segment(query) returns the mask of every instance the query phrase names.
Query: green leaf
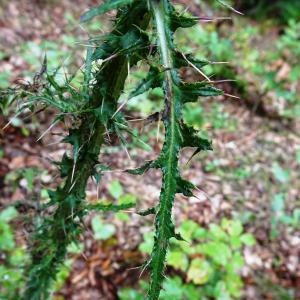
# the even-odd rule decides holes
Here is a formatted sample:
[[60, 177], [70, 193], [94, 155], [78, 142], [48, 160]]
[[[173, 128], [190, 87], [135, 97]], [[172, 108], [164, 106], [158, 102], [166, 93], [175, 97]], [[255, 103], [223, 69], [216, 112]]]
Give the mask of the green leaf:
[[193, 65], [200, 69], [205, 66], [209, 64], [210, 63], [206, 60], [201, 60], [194, 57], [193, 56], [193, 55], [189, 53], [185, 54], [180, 53], [182, 52], [176, 51], [174, 57], [174, 67], [180, 69], [178, 68], [191, 66]]
[[253, 235], [251, 234], [242, 234], [240, 238], [243, 243], [247, 246], [252, 246], [256, 244], [256, 241]]
[[219, 240], [221, 240], [226, 241], [228, 237], [226, 233], [224, 231], [219, 225], [215, 224], [210, 224], [209, 227], [209, 233], [213, 235], [212, 236]]
[[119, 296], [121, 300], [144, 300], [144, 296], [139, 292], [131, 288], [125, 288], [118, 292], [118, 296]]
[[17, 247], [10, 253], [9, 259], [9, 263], [13, 266], [19, 267], [20, 268], [25, 265], [28, 261], [29, 259], [29, 255], [26, 253], [25, 248]]
[[287, 183], [289, 180], [289, 173], [288, 171], [283, 169], [278, 163], [274, 163], [272, 167], [272, 170], [273, 174], [277, 181], [279, 181], [281, 183]]
[[135, 204], [137, 201], [137, 197], [135, 195], [129, 194], [123, 194], [125, 195], [121, 195], [118, 199], [118, 204], [120, 205], [131, 204]]
[[205, 82], [196, 82], [194, 83], [184, 83], [180, 85], [180, 89], [182, 94], [182, 99], [184, 103], [197, 101], [198, 97], [210, 97], [222, 95], [225, 93], [223, 91], [210, 85]]
[[33, 185], [35, 177], [35, 170], [32, 168], [26, 168], [24, 171], [24, 178], [25, 178], [27, 182], [27, 186], [28, 190], [32, 190], [33, 189]]
[[229, 262], [226, 266], [226, 270], [228, 274], [237, 274], [238, 271], [245, 265], [245, 261], [241, 253], [242, 252], [236, 251], [233, 254], [233, 255]]
[[0, 222], [5, 222], [5, 223], [9, 222], [18, 216], [18, 211], [12, 206], [9, 207], [3, 210], [0, 214]]
[[212, 142], [207, 139], [200, 137], [198, 132], [192, 127], [190, 127], [184, 124], [182, 124], [181, 127], [181, 133], [183, 138], [182, 143], [182, 147], [195, 147], [200, 150], [198, 151], [207, 150], [212, 150]]
[[9, 71], [2, 71], [0, 74], [0, 89], [5, 89], [9, 87], [10, 85], [10, 81], [9, 83], [11, 76], [11, 72]]
[[141, 167], [136, 169], [126, 170], [127, 173], [134, 175], [141, 175], [148, 171], [149, 169], [153, 167], [153, 161], [149, 161], [147, 162], [142, 166]]
[[183, 288], [182, 279], [179, 277], [174, 277], [176, 278], [171, 278], [165, 281], [163, 285], [163, 289], [161, 293], [161, 299], [164, 300], [172, 299], [175, 300], [182, 300], [183, 298]]
[[74, 254], [79, 254], [83, 252], [84, 250], [84, 245], [85, 244], [81, 243], [72, 242], [68, 247], [68, 249], [67, 247], [69, 253]]
[[77, 129], [73, 129], [69, 131], [69, 135], [63, 139], [63, 142], [68, 143], [70, 143], [73, 147], [73, 155], [74, 161], [77, 161], [79, 155], [80, 147], [82, 144], [82, 133]]
[[188, 280], [198, 285], [202, 285], [208, 282], [213, 272], [213, 270], [211, 266], [208, 262], [207, 260], [198, 258], [194, 258], [196, 259], [193, 259], [187, 273]]
[[148, 208], [148, 209], [137, 212], [138, 215], [142, 216], [155, 215], [157, 211], [157, 207], [150, 207], [152, 208]]
[[230, 242], [230, 244], [232, 248], [233, 249], [235, 250], [241, 248], [242, 244], [242, 242], [240, 236], [230, 236], [229, 240]]
[[123, 222], [129, 222], [130, 220], [130, 216], [129, 218], [128, 214], [121, 212], [117, 212], [115, 215], [115, 217], [119, 220]]
[[226, 283], [224, 281], [220, 280], [221, 281], [218, 281], [214, 288], [214, 293], [213, 293], [216, 300], [232, 300], [226, 286]]
[[88, 210], [87, 211], [93, 210], [105, 212], [119, 212], [119, 211], [135, 207], [135, 203], [129, 203], [118, 205], [110, 204], [106, 204], [98, 203], [100, 204], [95, 204], [87, 205], [84, 207]]
[[229, 294], [238, 299], [240, 299], [243, 285], [243, 283], [240, 276], [235, 272], [236, 273], [229, 273], [225, 278], [226, 286], [227, 291], [228, 289]]
[[99, 15], [103, 14], [109, 11], [114, 9], [118, 9], [124, 6], [131, 4], [134, 1], [132, 0], [109, 0], [104, 3], [98, 6], [91, 9], [82, 15], [80, 19], [81, 22], [85, 22], [90, 20], [96, 16]]
[[163, 81], [164, 73], [160, 71], [157, 67], [153, 66], [151, 66], [146, 78], [140, 82], [136, 88], [134, 90], [129, 96], [129, 98], [132, 98], [144, 93], [149, 90], [157, 87], [161, 87], [163, 83]]
[[177, 188], [176, 192], [179, 193], [180, 193], [187, 197], [192, 197], [193, 195], [193, 194], [192, 190], [195, 189], [195, 185], [192, 183], [188, 181], [183, 179], [181, 177], [177, 179]]
[[221, 227], [226, 230], [229, 234], [231, 236], [240, 236], [243, 231], [243, 226], [241, 222], [237, 220], [233, 220], [223, 219], [221, 223]]
[[117, 199], [122, 195], [124, 191], [123, 192], [123, 188], [122, 186], [118, 180], [115, 180], [111, 182], [108, 187], [108, 192], [109, 190], [110, 195], [116, 199]]
[[209, 242], [207, 243], [202, 245], [200, 249], [202, 249], [202, 253], [207, 255], [211, 257], [216, 263], [221, 265], [224, 266], [228, 263], [230, 256], [231, 258], [232, 253], [228, 245], [224, 243], [220, 242]]
[[194, 235], [200, 227], [197, 223], [191, 220], [185, 220], [180, 226], [179, 231], [181, 235], [182, 235], [185, 240], [190, 241], [194, 238]]
[[284, 213], [285, 207], [285, 195], [283, 194], [276, 194], [273, 199], [271, 207], [272, 207], [273, 212], [277, 213], [277, 215], [280, 215]]
[[10, 227], [7, 223], [1, 222], [0, 225], [0, 249], [8, 251], [8, 250], [12, 250], [15, 246], [14, 236], [12, 231]]
[[103, 223], [100, 217], [101, 216], [95, 216], [92, 220], [91, 224], [94, 232], [94, 238], [97, 240], [106, 240], [110, 238], [116, 233], [116, 229], [114, 225], [113, 224], [109, 224]]
[[185, 14], [181, 13], [178, 12], [174, 9], [170, 17], [170, 28], [172, 31], [176, 31], [179, 28], [188, 28], [193, 26], [198, 23], [197, 18], [189, 16]]
[[181, 251], [170, 251], [168, 255], [167, 256], [167, 264], [171, 266], [175, 269], [180, 270], [184, 272], [187, 270], [188, 265], [189, 261], [187, 255]]
[[143, 253], [145, 253], [150, 254], [152, 250], [154, 242], [153, 243], [154, 234], [152, 232], [148, 232], [143, 235], [144, 239], [144, 240], [139, 246], [139, 250]]

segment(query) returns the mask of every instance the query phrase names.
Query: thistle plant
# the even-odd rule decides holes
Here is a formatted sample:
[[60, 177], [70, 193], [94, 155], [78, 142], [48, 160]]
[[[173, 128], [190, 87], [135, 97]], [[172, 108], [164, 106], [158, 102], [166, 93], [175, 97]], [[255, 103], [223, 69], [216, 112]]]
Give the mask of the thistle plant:
[[[55, 211], [49, 216], [44, 218], [41, 225], [37, 227], [32, 239], [31, 252], [32, 261], [28, 271], [29, 277], [23, 299], [49, 299], [52, 284], [58, 271], [66, 256], [68, 244], [77, 241], [82, 229], [84, 215], [93, 209], [98, 210], [113, 210], [126, 209], [133, 206], [129, 204], [121, 206], [88, 205], [85, 201], [86, 196], [85, 192], [88, 179], [93, 176], [99, 182], [103, 168], [97, 159], [106, 136], [115, 134], [122, 138], [122, 132], [128, 129], [125, 121], [121, 114], [111, 118], [117, 109], [117, 101], [124, 88], [124, 84], [128, 74], [128, 66], [133, 66], [141, 59], [146, 58], [150, 46], [148, 36], [142, 31], [148, 26], [149, 16], [147, 6], [140, 1], [136, 1], [129, 7], [124, 8], [117, 13], [113, 32], [101, 38], [104, 41], [101, 46], [95, 48], [92, 44], [87, 50], [84, 77], [84, 81], [80, 90], [75, 90], [71, 84], [71, 79], [67, 80], [64, 86], [60, 86], [55, 80], [55, 75], [47, 75], [47, 81], [44, 87], [34, 95], [28, 91], [22, 91], [17, 98], [27, 99], [20, 109], [29, 108], [33, 109], [38, 105], [55, 107], [59, 112], [54, 122], [63, 121], [66, 116], [71, 116], [76, 123], [82, 124], [77, 128], [71, 128], [68, 135], [62, 142], [72, 144], [73, 150], [72, 158], [65, 154], [60, 162], [56, 162], [60, 170], [61, 177], [65, 179], [63, 187], [59, 187], [54, 191], [49, 191], [51, 201], [44, 207]], [[103, 12], [116, 7], [112, 1], [112, 5], [105, 5], [101, 8]], [[92, 72], [92, 64], [94, 60], [98, 62], [96, 70]], [[90, 18], [93, 10], [85, 18]]]
[[180, 235], [176, 233], [174, 224], [172, 220], [172, 209], [176, 193], [181, 193], [187, 196], [192, 196], [195, 186], [181, 177], [178, 166], [180, 150], [185, 147], [195, 147], [197, 152], [211, 149], [211, 142], [198, 136], [196, 131], [184, 123], [182, 116], [183, 105], [189, 102], [193, 102], [197, 101], [198, 97], [217, 96], [222, 94], [222, 91], [213, 87], [207, 81], [191, 83], [183, 82], [178, 71], [181, 67], [192, 66], [198, 70], [209, 62], [196, 60], [189, 54], [181, 53], [176, 47], [173, 40], [174, 32], [180, 27], [186, 28], [195, 25], [198, 19], [178, 13], [169, 0], [152, 0], [150, 2], [152, 14], [155, 24], [157, 39], [157, 45], [160, 56], [159, 63], [163, 73], [160, 84], [164, 91], [165, 101], [165, 105], [164, 109], [161, 113], [161, 120], [163, 121], [165, 129], [165, 141], [161, 152], [159, 156], [155, 161], [149, 162], [143, 167], [135, 171], [135, 173], [141, 173], [150, 168], [160, 169], [162, 173], [162, 186], [159, 204], [151, 210], [155, 215], [155, 232], [154, 245], [149, 263], [151, 278], [147, 299], [152, 300], [158, 299], [164, 277], [164, 272], [166, 256], [169, 244], [171, 238], [182, 239]]
[[[132, 134], [121, 108], [132, 98], [154, 88], [161, 87], [164, 92], [165, 105], [162, 111], [156, 112], [149, 116], [149, 120], [163, 123], [165, 130], [165, 136], [163, 148], [155, 160], [146, 162], [141, 168], [125, 171], [131, 174], [140, 175], [152, 168], [162, 170], [162, 185], [159, 204], [139, 214], [144, 216], [151, 214], [155, 215], [155, 234], [153, 251], [149, 260], [145, 265], [150, 268], [150, 282], [147, 300], [158, 300], [164, 276], [166, 256], [171, 238], [182, 239], [176, 231], [172, 218], [172, 211], [176, 194], [180, 193], [186, 196], [192, 196], [195, 186], [190, 182], [182, 178], [179, 169], [179, 157], [181, 149], [188, 147], [195, 147], [194, 155], [201, 151], [212, 149], [211, 142], [207, 139], [200, 137], [198, 132], [185, 124], [182, 114], [184, 104], [197, 101], [198, 97], [208, 97], [222, 95], [222, 91], [214, 87], [201, 69], [211, 61], [195, 59], [191, 53], [183, 53], [175, 45], [174, 34], [178, 28], [188, 28], [195, 25], [199, 18], [177, 11], [170, 0], [110, 0], [99, 6], [91, 9], [82, 16], [81, 21], [86, 22], [99, 15], [117, 8], [113, 31], [99, 38], [91, 39], [87, 51], [84, 72], [84, 80], [80, 89], [73, 89], [72, 78], [67, 79], [63, 87], [55, 81], [55, 74], [48, 74], [45, 65], [34, 81], [39, 82], [46, 73], [46, 83], [34, 89], [23, 90], [15, 97], [25, 99], [20, 109], [34, 109], [38, 106], [55, 108], [58, 112], [53, 123], [62, 122], [69, 116], [74, 120], [74, 125], [62, 142], [71, 144], [73, 149], [72, 156], [65, 154], [60, 162], [56, 162], [65, 183], [54, 191], [49, 191], [50, 199], [45, 208], [52, 212], [42, 220], [32, 237], [31, 250], [32, 261], [28, 271], [29, 277], [23, 299], [41, 300], [49, 298], [53, 281], [67, 254], [67, 245], [77, 241], [83, 227], [83, 217], [92, 210], [105, 211], [115, 211], [131, 207], [131, 204], [118, 206], [112, 204], [107, 206], [99, 204], [91, 205], [85, 201], [86, 196], [85, 192], [88, 179], [93, 177], [99, 182], [106, 167], [99, 162], [98, 157], [107, 137], [114, 135], [118, 136], [122, 144], [127, 144], [123, 133]], [[118, 108], [118, 100], [123, 91], [128, 72], [139, 60], [149, 65], [149, 72], [130, 94], [127, 100]], [[203, 75], [205, 79], [199, 82], [184, 82], [180, 76], [180, 69], [184, 67], [190, 67]]]

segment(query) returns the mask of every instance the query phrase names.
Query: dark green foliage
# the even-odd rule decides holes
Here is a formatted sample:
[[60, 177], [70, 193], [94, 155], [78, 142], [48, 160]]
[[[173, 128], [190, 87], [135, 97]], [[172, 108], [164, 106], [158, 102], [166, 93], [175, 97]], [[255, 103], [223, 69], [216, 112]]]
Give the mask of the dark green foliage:
[[[143, 167], [126, 172], [137, 175], [142, 174], [151, 168], [161, 169], [162, 175], [162, 187], [159, 203], [154, 207], [138, 214], [144, 216], [155, 213], [155, 232], [154, 245], [149, 264], [151, 275], [151, 280], [148, 295], [149, 300], [158, 300], [164, 276], [165, 261], [171, 237], [182, 241], [182, 236], [176, 233], [172, 218], [172, 209], [176, 194], [180, 193], [186, 196], [192, 196], [195, 186], [181, 177], [178, 164], [180, 152], [184, 147], [196, 147], [194, 155], [200, 151], [212, 149], [211, 142], [199, 136], [198, 132], [185, 124], [182, 115], [184, 103], [197, 101], [199, 96], [203, 97], [223, 95], [222, 91], [212, 86], [210, 81], [187, 83], [180, 78], [180, 67], [189, 67], [199, 69], [210, 62], [195, 59], [191, 54], [180, 53], [173, 40], [174, 32], [180, 27], [187, 28], [196, 24], [197, 18], [177, 12], [170, 0], [110, 0], [82, 15], [81, 21], [87, 21], [98, 15], [113, 9], [118, 9], [113, 32], [102, 37], [90, 39], [95, 45], [88, 46], [82, 88], [76, 91], [72, 86], [69, 78], [63, 86], [56, 83], [55, 74], [47, 74], [47, 83], [34, 91], [34, 96], [24, 91], [20, 97], [27, 100], [22, 108], [34, 108], [36, 104], [54, 107], [59, 113], [54, 123], [64, 120], [66, 114], [71, 115], [76, 122], [63, 142], [73, 145], [72, 156], [64, 155], [61, 162], [57, 162], [61, 175], [65, 180], [63, 186], [49, 192], [50, 201], [44, 208], [51, 208], [52, 213], [37, 228], [32, 238], [31, 252], [32, 262], [28, 272], [29, 279], [23, 298], [37, 300], [49, 298], [53, 281], [66, 256], [68, 244], [77, 241], [82, 229], [83, 217], [91, 210], [104, 211], [117, 211], [133, 207], [133, 204], [119, 205], [85, 204], [85, 190], [89, 178], [94, 177], [98, 183], [103, 171], [108, 168], [99, 163], [98, 156], [104, 141], [105, 134], [117, 136], [123, 145], [127, 145], [124, 132], [136, 137], [131, 131], [124, 117], [117, 107], [118, 100], [123, 90], [129, 67], [133, 67], [140, 59], [148, 63], [150, 68], [147, 75], [128, 97], [132, 98], [158, 86], [164, 89], [165, 107], [161, 112], [156, 112], [148, 118], [154, 121], [162, 120], [165, 128], [165, 140], [161, 152], [156, 160], [147, 162]], [[154, 30], [150, 33], [146, 32], [152, 17]], [[99, 63], [96, 71], [92, 71], [93, 62]]]
[[[113, 211], [130, 208], [132, 204], [118, 206], [114, 205], [103, 206], [99, 205], [85, 205], [85, 190], [88, 179], [92, 176], [101, 177], [96, 171], [100, 149], [104, 141], [104, 136], [106, 131], [114, 133], [117, 127], [115, 121], [111, 118], [117, 108], [117, 101], [123, 89], [128, 70], [128, 62], [133, 66], [143, 55], [143, 51], [139, 50], [148, 48], [148, 38], [136, 27], [146, 28], [149, 20], [146, 5], [136, 0], [131, 6], [119, 12], [116, 19], [114, 31], [108, 36], [104, 43], [92, 51], [92, 47], [88, 47], [86, 63], [85, 78], [82, 90], [75, 91], [67, 80], [64, 86], [57, 85], [54, 75], [47, 75], [47, 83], [42, 92], [35, 96], [21, 95], [27, 99], [26, 107], [41, 103], [46, 106], [52, 106], [61, 112], [73, 115], [81, 124], [78, 129], [71, 129], [68, 136], [62, 141], [73, 145], [73, 152], [72, 159], [65, 154], [61, 162], [56, 162], [61, 172], [61, 177], [66, 179], [63, 187], [58, 187], [56, 191], [49, 191], [51, 201], [46, 205], [55, 209], [53, 214], [43, 220], [42, 225], [38, 227], [32, 238], [31, 252], [32, 262], [28, 272], [29, 277], [26, 290], [22, 299], [46, 299], [50, 296], [51, 285], [66, 256], [67, 246], [72, 242], [77, 241], [82, 229], [83, 216], [90, 210]], [[92, 75], [91, 70], [92, 61], [98, 59], [104, 60], [112, 56], [114, 57], [104, 62]], [[128, 44], [122, 38], [130, 36], [139, 42]], [[102, 12], [112, 8], [106, 3]], [[70, 92], [71, 97], [66, 98], [65, 92]], [[92, 15], [86, 15], [85, 21]], [[92, 77], [95, 83], [91, 86]], [[64, 115], [60, 115], [62, 121]], [[130, 17], [127, 16], [130, 10]], [[116, 122], [120, 119], [116, 118]]]
[[[154, 245], [150, 260], [151, 280], [148, 295], [148, 300], [153, 300], [158, 299], [164, 277], [165, 260], [169, 244], [171, 238], [181, 239], [175, 232], [175, 228], [172, 219], [172, 209], [176, 193], [181, 193], [187, 196], [192, 196], [192, 190], [195, 186], [188, 182], [181, 177], [178, 167], [178, 160], [180, 149], [184, 147], [196, 147], [201, 150], [211, 149], [210, 142], [197, 137], [196, 133], [185, 125], [182, 118], [182, 111], [184, 103], [189, 102], [196, 101], [199, 96], [209, 96], [222, 94], [222, 92], [212, 87], [207, 83], [203, 82], [195, 83], [184, 83], [180, 78], [178, 71], [174, 66], [178, 66], [182, 60], [178, 59], [178, 52], [173, 41], [174, 30], [180, 27], [190, 27], [195, 24], [193, 19], [178, 13], [169, 1], [165, 0], [158, 1], [152, 0], [151, 4], [158, 36], [158, 46], [161, 57], [161, 63], [166, 69], [163, 87], [165, 96], [165, 108], [162, 114], [162, 118], [165, 128], [165, 142], [162, 150], [155, 164], [157, 168], [160, 168], [163, 174], [161, 195], [156, 215], [156, 232], [154, 240]], [[182, 56], [187, 61], [186, 55]]]
[[81, 20], [83, 22], [85, 22], [93, 18], [98, 15], [102, 14], [114, 9], [117, 9], [126, 5], [132, 4], [133, 0], [110, 0], [112, 1], [107, 1], [107, 2], [97, 7], [93, 8], [85, 13], [86, 14], [82, 15]]

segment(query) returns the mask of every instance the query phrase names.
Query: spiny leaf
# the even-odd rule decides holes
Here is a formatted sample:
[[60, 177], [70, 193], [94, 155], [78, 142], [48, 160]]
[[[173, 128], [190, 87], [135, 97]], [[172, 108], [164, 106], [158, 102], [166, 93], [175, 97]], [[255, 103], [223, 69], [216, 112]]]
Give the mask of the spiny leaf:
[[195, 190], [195, 185], [188, 181], [183, 179], [181, 177], [177, 179], [177, 193], [180, 193], [187, 197], [192, 197], [194, 195], [192, 191], [194, 188]]
[[71, 172], [73, 164], [73, 159], [69, 158], [67, 154], [65, 152], [64, 154], [61, 161], [59, 162], [54, 162], [54, 164], [55, 164], [59, 167], [61, 178], [65, 178]]
[[184, 83], [180, 85], [180, 89], [181, 89], [183, 100], [185, 103], [189, 102], [193, 102], [197, 101], [198, 97], [209, 97], [223, 95], [224, 93], [223, 91], [219, 89], [214, 87], [206, 82], [198, 82], [194, 83]]
[[157, 207], [152, 207], [146, 210], [137, 212], [138, 215], [142, 216], [155, 215], [157, 211]]
[[[141, 59], [146, 58], [147, 54], [143, 48], [147, 46], [147, 37], [142, 34], [149, 24], [149, 16], [147, 12], [147, 4], [143, 1], [111, 1], [105, 3], [99, 11], [95, 10], [86, 14], [83, 19], [91, 18], [95, 12], [105, 11], [123, 6], [132, 2], [131, 6], [118, 11], [113, 32], [113, 36], [119, 35], [124, 36], [131, 31], [130, 36], [142, 37], [142, 42], [129, 49], [130, 45], [127, 41], [121, 38], [116, 45], [109, 47], [108, 42], [96, 47], [96, 51], [101, 48], [108, 57], [113, 57], [97, 68], [95, 72], [91, 74], [91, 49], [87, 52], [85, 76], [82, 88], [77, 90], [72, 87], [69, 77], [64, 85], [59, 85], [55, 78], [55, 73], [47, 77], [47, 83], [44, 90], [32, 97], [28, 97], [27, 105], [33, 106], [39, 103], [54, 107], [63, 115], [68, 114], [76, 115], [80, 125], [72, 128], [64, 142], [72, 143], [74, 156], [72, 160], [65, 155], [60, 165], [62, 176], [68, 175], [63, 185], [54, 191], [49, 192], [50, 202], [43, 209], [53, 205], [50, 216], [43, 219], [42, 225], [36, 228], [30, 245], [32, 261], [27, 273], [28, 281], [22, 299], [43, 300], [48, 299], [51, 293], [51, 288], [57, 273], [66, 257], [68, 245], [78, 239], [83, 227], [83, 218], [92, 207], [87, 208], [85, 203], [87, 182], [90, 177], [95, 176], [96, 166], [106, 130], [111, 130], [114, 125], [110, 118], [117, 108], [117, 101], [124, 89], [124, 85], [128, 72], [128, 65], [133, 66]], [[97, 206], [93, 208], [104, 211], [109, 210], [116, 210], [132, 207], [131, 203], [124, 206]], [[74, 169], [74, 159], [76, 159], [76, 175], [73, 181]], [[92, 87], [89, 82], [95, 82]], [[114, 57], [117, 51], [119, 56]], [[122, 52], [122, 48], [127, 50]]]
[[139, 83], [139, 84], [130, 95], [129, 98], [132, 98], [144, 93], [149, 90], [157, 87], [161, 87], [163, 83], [163, 79], [164, 75], [157, 67], [153, 66], [151, 66], [146, 78]]
[[82, 15], [80, 19], [81, 22], [85, 22], [90, 20], [96, 16], [99, 15], [103, 14], [109, 11], [114, 9], [118, 9], [124, 6], [131, 4], [134, 1], [132, 0], [108, 0], [107, 2], [91, 9]]
[[[209, 64], [209, 61], [205, 60], [196, 59], [192, 54], [188, 53], [189, 54], [184, 54], [184, 57], [183, 55], [180, 51], [176, 51], [174, 55], [174, 67], [177, 68], [192, 66], [190, 65], [192, 64], [198, 68], [200, 69]], [[190, 62], [191, 64], [188, 63]]]
[[142, 166], [136, 169], [126, 170], [127, 173], [134, 175], [141, 175], [143, 174], [151, 168], [153, 167], [153, 161], [149, 161], [147, 162]]
[[183, 138], [182, 141], [181, 146], [184, 147], [195, 147], [201, 150], [207, 151], [208, 150], [212, 150], [212, 143], [208, 139], [200, 137], [198, 132], [192, 127], [187, 126], [186, 124], [182, 123], [181, 126], [181, 133]]
[[134, 208], [136, 204], [134, 203], [129, 203], [125, 204], [118, 205], [112, 204], [95, 204], [87, 205], [84, 207], [88, 210], [87, 211], [95, 210], [98, 211], [107, 212], [111, 211], [114, 212], [118, 212], [122, 210], [126, 210], [132, 208]]
[[73, 147], [73, 155], [75, 162], [78, 158], [78, 157], [81, 145], [83, 144], [82, 138], [82, 134], [79, 130], [75, 129], [71, 130], [68, 136], [63, 139], [63, 142], [68, 143], [70, 143]]
[[92, 57], [93, 62], [95, 60], [102, 59], [102, 60], [110, 58], [112, 51], [114, 56], [122, 54], [131, 54], [137, 51], [142, 50], [146, 51], [149, 47], [149, 38], [147, 34], [135, 27], [132, 27], [130, 30], [122, 35], [120, 33], [112, 34], [107, 35], [104, 39], [104, 47], [98, 48], [94, 53]]
[[229, 9], [238, 14], [242, 15], [244, 14], [240, 12], [235, 9], [227, 3], [226, 2], [221, 0], [217, 0], [219, 3]]
[[196, 17], [192, 17], [178, 12], [174, 9], [171, 15], [170, 16], [170, 27], [171, 31], [175, 32], [178, 28], [188, 28], [193, 26], [197, 24], [197, 19]]

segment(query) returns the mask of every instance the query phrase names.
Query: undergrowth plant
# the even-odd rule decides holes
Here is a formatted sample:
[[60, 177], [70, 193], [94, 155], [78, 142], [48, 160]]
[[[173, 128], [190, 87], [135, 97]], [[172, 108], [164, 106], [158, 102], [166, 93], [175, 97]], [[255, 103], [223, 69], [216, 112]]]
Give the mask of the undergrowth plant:
[[[140, 168], [126, 171], [132, 174], [139, 175], [152, 168], [162, 170], [162, 187], [159, 202], [156, 206], [140, 213], [140, 215], [155, 214], [155, 233], [153, 250], [149, 261], [145, 266], [149, 267], [151, 276], [147, 299], [154, 300], [159, 298], [164, 276], [166, 256], [171, 239], [183, 240], [176, 232], [172, 217], [172, 209], [176, 194], [180, 193], [186, 196], [192, 196], [195, 186], [181, 177], [178, 161], [181, 149], [188, 147], [196, 148], [194, 155], [200, 151], [212, 149], [211, 141], [199, 136], [198, 132], [184, 122], [182, 115], [184, 104], [191, 102], [196, 102], [199, 96], [203, 97], [223, 95], [222, 91], [212, 86], [212, 82], [200, 69], [211, 62], [207, 60], [198, 60], [189, 53], [183, 53], [175, 46], [174, 33], [179, 28], [188, 28], [194, 26], [199, 19], [177, 10], [170, 0], [110, 0], [97, 7], [91, 9], [82, 16], [81, 21], [86, 22], [99, 15], [117, 8], [113, 31], [99, 38], [91, 38], [88, 45], [84, 71], [84, 79], [80, 89], [75, 89], [72, 84], [72, 78], [67, 78], [64, 85], [58, 84], [55, 74], [47, 73], [47, 63], [45, 59], [41, 70], [34, 78], [33, 82], [18, 90], [7, 91], [15, 94], [15, 99], [26, 99], [20, 107], [20, 111], [28, 110], [39, 111], [52, 106], [58, 113], [52, 125], [71, 119], [73, 124], [63, 142], [71, 144], [73, 151], [71, 156], [66, 153], [60, 162], [56, 162], [65, 183], [54, 191], [49, 191], [50, 201], [43, 207], [47, 212], [33, 234], [31, 244], [31, 264], [28, 270], [28, 280], [23, 299], [41, 300], [49, 298], [53, 282], [66, 257], [68, 245], [78, 240], [83, 228], [83, 217], [92, 210], [105, 211], [116, 211], [131, 207], [135, 204], [117, 205], [89, 204], [85, 201], [86, 195], [86, 186], [89, 179], [93, 177], [99, 183], [103, 171], [108, 168], [102, 165], [98, 158], [101, 149], [107, 140], [115, 134], [126, 147], [126, 135], [133, 135], [121, 110], [129, 99], [154, 88], [161, 87], [164, 92], [165, 104], [163, 110], [149, 115], [149, 121], [163, 122], [165, 130], [165, 139], [163, 147], [157, 159], [148, 162]], [[130, 94], [128, 100], [118, 108], [118, 100], [124, 88], [125, 81], [132, 66], [136, 65], [139, 60], [149, 65], [149, 71], [147, 75]], [[180, 76], [180, 68], [192, 67], [206, 78], [199, 82], [184, 82]], [[41, 79], [46, 75], [46, 80]]]

